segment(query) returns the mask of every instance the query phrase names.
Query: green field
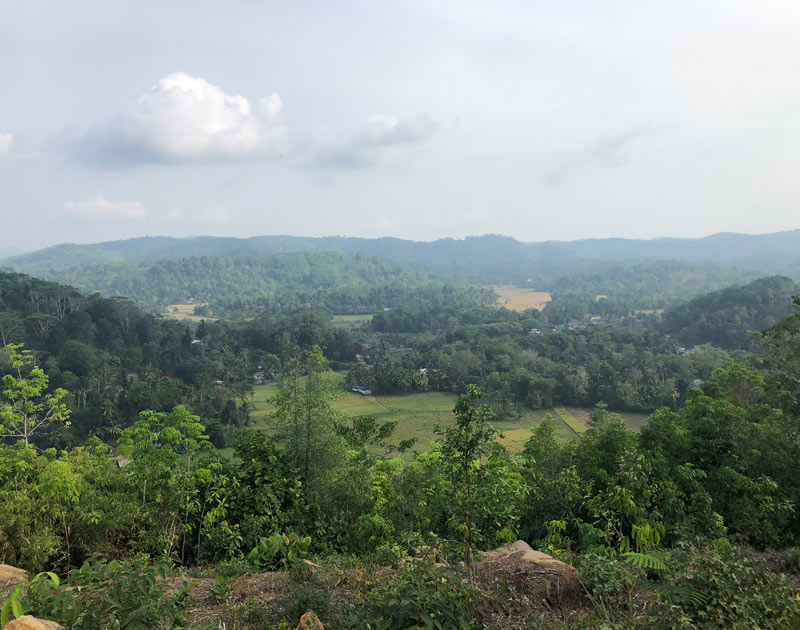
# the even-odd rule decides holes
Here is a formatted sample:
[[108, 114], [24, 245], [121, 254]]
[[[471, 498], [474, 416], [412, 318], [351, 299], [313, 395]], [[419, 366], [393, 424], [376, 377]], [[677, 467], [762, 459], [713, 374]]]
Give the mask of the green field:
[[371, 322], [373, 318], [373, 314], [356, 314], [354, 315], [334, 315], [332, 321], [333, 325], [340, 328], [355, 329]]
[[[434, 428], [436, 424], [445, 425], [453, 420], [453, 409], [457, 396], [451, 393], [435, 392], [390, 396], [363, 396], [356, 393], [346, 392], [335, 403], [336, 408], [348, 417], [363, 415], [373, 415], [383, 421], [397, 421], [397, 426], [394, 436], [395, 440], [417, 438], [416, 450], [425, 450], [425, 446], [434, 438]], [[561, 407], [558, 413], [554, 410], [526, 410], [520, 419], [508, 420], [494, 423], [504, 436], [499, 440], [511, 451], [520, 451], [530, 436], [531, 430], [540, 424], [548, 412], [555, 421], [558, 435], [563, 438], [573, 437], [585, 423], [590, 410], [572, 407], [566, 408]], [[254, 388], [254, 402], [255, 410], [252, 415], [257, 429], [265, 430], [269, 428], [265, 417], [269, 410], [268, 400], [277, 390], [277, 384], [273, 382]], [[628, 427], [637, 432], [647, 420], [647, 414], [626, 413], [622, 415]], [[575, 431], [568, 424], [576, 424]], [[566, 423], [562, 415], [567, 417]]]

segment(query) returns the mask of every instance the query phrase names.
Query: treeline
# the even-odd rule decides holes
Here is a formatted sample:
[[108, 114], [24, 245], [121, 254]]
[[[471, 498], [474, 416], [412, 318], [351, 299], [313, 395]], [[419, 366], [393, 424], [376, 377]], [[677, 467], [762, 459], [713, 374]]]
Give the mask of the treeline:
[[699, 296], [666, 312], [664, 316], [664, 330], [688, 346], [704, 343], [711, 343], [722, 348], [757, 350], [757, 341], [751, 332], [763, 329], [788, 316], [792, 310], [792, 296], [800, 292], [798, 285], [788, 277], [775, 276], [757, 280], [744, 286], [734, 285], [718, 291]]
[[386, 394], [428, 390], [459, 391], [468, 383], [478, 383], [484, 389], [499, 418], [519, 415], [524, 407], [536, 409], [564, 404], [584, 406], [604, 402], [616, 410], [651, 411], [662, 406], [674, 407], [684, 400], [693, 383], [705, 380], [731, 356], [756, 365], [757, 359], [747, 357], [747, 352], [759, 352], [760, 345], [751, 331], [769, 326], [791, 312], [792, 294], [798, 289], [790, 279], [776, 276], [713, 293], [667, 310], [663, 317], [654, 312], [633, 314], [626, 309], [619, 313], [602, 308], [606, 301], [582, 294], [556, 295], [541, 313], [531, 310], [521, 313], [491, 308], [456, 309], [407, 306], [376, 314], [371, 323], [372, 334], [355, 335], [367, 345], [359, 364], [350, 371], [346, 382]]
[[144, 312], [128, 299], [86, 296], [71, 288], [13, 273], [0, 273], [0, 347], [19, 342], [34, 352], [38, 364], [49, 374], [52, 388], [63, 387], [70, 392], [68, 403], [72, 411], [73, 430], [49, 435], [50, 443], [63, 446], [79, 442], [91, 433], [107, 438], [131, 423], [142, 409], [165, 410], [184, 403], [201, 416], [218, 440], [223, 440], [224, 426], [244, 424], [248, 416], [246, 395], [250, 388], [252, 367], [260, 358], [250, 356], [247, 349], [236, 346], [233, 338], [223, 333], [214, 336], [207, 327], [200, 331], [201, 339], [184, 323], [159, 318]]
[[299, 252], [264, 257], [246, 257], [238, 258], [206, 256], [82, 266], [43, 271], [42, 277], [57, 280], [86, 292], [98, 291], [107, 296], [124, 296], [151, 309], [192, 300], [199, 303], [208, 303], [206, 315], [244, 315], [287, 300], [294, 306], [301, 298], [292, 296], [294, 291], [303, 290], [309, 292], [337, 287], [367, 287], [388, 283], [412, 285], [425, 281], [428, 276], [401, 263], [361, 255], [346, 257], [334, 252]]

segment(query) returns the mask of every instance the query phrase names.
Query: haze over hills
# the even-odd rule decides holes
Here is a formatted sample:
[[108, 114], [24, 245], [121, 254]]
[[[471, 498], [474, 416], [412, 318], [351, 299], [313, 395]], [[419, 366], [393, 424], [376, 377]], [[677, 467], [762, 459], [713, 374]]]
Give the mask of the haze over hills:
[[243, 238], [200, 236], [190, 238], [144, 237], [85, 245], [62, 244], [28, 253], [0, 259], [4, 267], [35, 275], [76, 266], [110, 263], [151, 261], [196, 256], [252, 257], [303, 251], [333, 251], [349, 255], [361, 253], [415, 264], [446, 265], [465, 261], [484, 266], [521, 264], [554, 260], [644, 261], [673, 260], [689, 262], [710, 262], [774, 272], [800, 273], [800, 229], [759, 235], [721, 233], [701, 238], [624, 239], [620, 238], [587, 239], [571, 241], [522, 242], [506, 236], [487, 235], [455, 239], [450, 238], [433, 241], [413, 241], [387, 237], [372, 239], [349, 237], [262, 236]]

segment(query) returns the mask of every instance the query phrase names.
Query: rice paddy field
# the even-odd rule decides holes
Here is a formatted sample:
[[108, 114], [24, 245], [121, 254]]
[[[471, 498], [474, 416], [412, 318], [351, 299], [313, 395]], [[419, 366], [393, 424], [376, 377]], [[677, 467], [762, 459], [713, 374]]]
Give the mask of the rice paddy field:
[[541, 291], [534, 291], [529, 289], [510, 286], [493, 286], [485, 288], [493, 289], [498, 295], [498, 299], [494, 305], [499, 308], [505, 308], [516, 311], [523, 311], [529, 309], [535, 309], [540, 310], [544, 309], [545, 305], [552, 300], [550, 292]]
[[212, 317], [194, 315], [194, 310], [197, 304], [172, 304], [164, 315], [167, 319], [173, 319], [195, 321], [205, 320], [212, 321], [216, 321], [216, 318]]
[[[457, 396], [451, 393], [431, 392], [391, 396], [365, 396], [350, 392], [342, 393], [334, 405], [344, 416], [374, 415], [381, 421], [397, 421], [394, 437], [397, 441], [410, 438], [417, 438], [416, 450], [422, 450], [435, 437], [434, 429], [437, 424], [445, 425], [453, 421], [453, 409]], [[501, 442], [512, 452], [521, 451], [533, 428], [537, 427], [548, 413], [554, 418], [558, 435], [563, 438], [569, 438], [586, 430], [590, 409], [571, 407], [560, 407], [552, 410], [526, 410], [520, 418], [495, 423], [495, 427], [502, 432]], [[269, 398], [278, 390], [275, 382], [255, 387], [254, 396], [255, 409], [252, 415], [257, 429], [270, 431], [266, 417], [270, 410]], [[623, 418], [631, 430], [638, 431], [647, 420], [647, 413], [624, 413]]]

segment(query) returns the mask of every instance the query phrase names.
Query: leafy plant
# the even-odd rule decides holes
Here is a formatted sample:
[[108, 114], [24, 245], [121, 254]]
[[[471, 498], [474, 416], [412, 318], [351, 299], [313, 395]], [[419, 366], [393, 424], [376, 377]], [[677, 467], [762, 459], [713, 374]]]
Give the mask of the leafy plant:
[[481, 603], [481, 595], [470, 585], [465, 583], [453, 572], [440, 569], [428, 563], [414, 563], [390, 583], [368, 594], [365, 598], [364, 606], [353, 607], [343, 613], [341, 621], [345, 625], [366, 630], [396, 630], [417, 629], [440, 630], [477, 630], [480, 626], [475, 618], [477, 606]]
[[226, 601], [230, 594], [230, 588], [227, 583], [227, 579], [221, 575], [216, 575], [214, 584], [211, 587], [211, 591], [215, 599], [218, 603], [222, 603]]
[[[0, 627], [4, 627], [9, 621], [9, 613], [13, 613], [15, 618], [22, 616], [25, 612], [25, 607], [23, 604], [22, 599], [25, 588], [25, 584], [19, 584], [10, 592], [0, 609]], [[46, 583], [49, 579], [49, 583], [57, 589], [60, 584], [60, 580], [56, 574], [52, 572], [44, 572], [36, 575], [31, 581], [31, 589], [37, 586], [41, 583]]]
[[248, 556], [248, 561], [256, 567], [264, 569], [288, 569], [297, 565], [307, 558], [311, 542], [310, 536], [302, 537], [295, 533], [289, 534], [275, 534], [267, 538], [261, 538], [257, 546], [252, 549]]
[[722, 628], [733, 630], [788, 630], [800, 627], [800, 611], [794, 591], [783, 577], [772, 574], [763, 562], [756, 562], [747, 557], [744, 552], [723, 540], [711, 543], [703, 542], [682, 545], [675, 553], [675, 568], [668, 582], [661, 590], [662, 602], [649, 615], [650, 627], [662, 630], [681, 630], [688, 627], [699, 630]]
[[167, 573], [152, 566], [137, 562], [127, 563], [116, 562], [91, 564], [87, 562], [82, 567], [71, 572], [67, 581], [60, 581], [51, 574], [41, 574], [31, 582], [22, 599], [25, 613], [48, 619], [52, 619], [74, 630], [87, 630], [99, 628], [118, 628], [122, 630], [146, 630], [179, 626], [183, 619], [183, 611], [188, 601], [189, 594], [194, 585], [184, 582], [176, 589], [165, 592], [163, 581]]

